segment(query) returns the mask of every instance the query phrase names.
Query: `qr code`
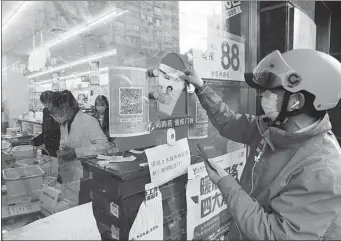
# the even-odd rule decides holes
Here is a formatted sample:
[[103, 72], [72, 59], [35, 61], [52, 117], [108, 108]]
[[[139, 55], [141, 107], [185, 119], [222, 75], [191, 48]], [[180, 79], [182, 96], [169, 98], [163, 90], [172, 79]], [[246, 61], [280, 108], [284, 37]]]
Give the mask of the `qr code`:
[[122, 86], [119, 90], [120, 111], [120, 115], [138, 115], [143, 114], [143, 88], [128, 87], [122, 88]]
[[196, 102], [196, 123], [207, 123], [208, 121], [208, 117], [206, 113], [206, 110], [201, 106], [200, 102]]

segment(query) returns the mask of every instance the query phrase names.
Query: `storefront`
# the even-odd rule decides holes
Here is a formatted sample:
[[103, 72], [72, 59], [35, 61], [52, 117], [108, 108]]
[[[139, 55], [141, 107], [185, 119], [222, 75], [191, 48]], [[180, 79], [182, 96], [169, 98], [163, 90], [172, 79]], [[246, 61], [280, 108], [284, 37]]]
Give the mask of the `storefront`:
[[[244, 73], [252, 72], [259, 59], [274, 49], [287, 50], [295, 47], [295, 43], [308, 48], [315, 48], [316, 26], [310, 16], [289, 3], [275, 8], [253, 1], [180, 1], [3, 1], [2, 6], [3, 15], [2, 46], [2, 103], [6, 104], [8, 128], [2, 131], [2, 234], [4, 239], [89, 239], [122, 240], [134, 239], [167, 240], [227, 240], [231, 216], [225, 206], [220, 192], [209, 180], [202, 160], [196, 149], [197, 142], [203, 145], [210, 158], [216, 158], [236, 179], [240, 178], [248, 153], [248, 147], [222, 137], [212, 125], [196, 96], [179, 78], [186, 68], [194, 68], [198, 73], [221, 97], [231, 110], [242, 113], [259, 114], [257, 102], [260, 94], [248, 87], [244, 80]], [[109, 135], [118, 152], [113, 156], [106, 154], [85, 156], [79, 160], [83, 166], [83, 176], [77, 181], [82, 183], [78, 191], [68, 189], [68, 177], [74, 173], [68, 162], [44, 155], [28, 144], [30, 138], [42, 132], [43, 108], [40, 97], [44, 91], [70, 91], [76, 99], [81, 110], [90, 115], [96, 116], [96, 98], [103, 94], [109, 101]], [[280, 22], [284, 29], [286, 21], [295, 21], [281, 14], [292, 8], [304, 24], [305, 32], [284, 34], [280, 43], [267, 32], [275, 27], [269, 23], [268, 18], [283, 17]], [[267, 29], [260, 32], [260, 23]]]

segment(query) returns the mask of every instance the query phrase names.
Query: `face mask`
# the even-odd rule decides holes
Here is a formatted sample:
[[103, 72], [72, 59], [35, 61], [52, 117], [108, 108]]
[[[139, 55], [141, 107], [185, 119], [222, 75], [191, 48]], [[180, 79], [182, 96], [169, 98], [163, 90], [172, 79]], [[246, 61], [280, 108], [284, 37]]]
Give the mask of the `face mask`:
[[261, 100], [261, 104], [266, 116], [270, 118], [273, 121], [278, 117], [279, 113], [277, 109], [277, 104], [283, 99], [278, 99], [278, 96], [270, 91], [266, 91], [263, 96]]
[[96, 110], [100, 113], [104, 113], [106, 109], [106, 107], [104, 106], [96, 106]]

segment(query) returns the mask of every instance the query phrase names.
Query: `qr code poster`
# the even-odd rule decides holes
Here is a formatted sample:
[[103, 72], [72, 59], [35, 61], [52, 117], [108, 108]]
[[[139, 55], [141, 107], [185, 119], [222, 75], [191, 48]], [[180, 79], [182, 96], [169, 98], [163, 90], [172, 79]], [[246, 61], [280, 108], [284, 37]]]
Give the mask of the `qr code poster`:
[[188, 114], [191, 116], [195, 116], [195, 120], [194, 123], [189, 125], [188, 134], [188, 139], [200, 139], [207, 138], [208, 136], [208, 117], [206, 113], [206, 111], [201, 105], [195, 93], [188, 95]]
[[109, 111], [110, 133], [110, 137], [125, 137], [149, 134], [149, 111], [148, 88], [147, 70], [143, 69], [130, 67], [109, 68]]
[[127, 87], [120, 87], [119, 90], [119, 103], [120, 115], [139, 115], [143, 114], [143, 88]]

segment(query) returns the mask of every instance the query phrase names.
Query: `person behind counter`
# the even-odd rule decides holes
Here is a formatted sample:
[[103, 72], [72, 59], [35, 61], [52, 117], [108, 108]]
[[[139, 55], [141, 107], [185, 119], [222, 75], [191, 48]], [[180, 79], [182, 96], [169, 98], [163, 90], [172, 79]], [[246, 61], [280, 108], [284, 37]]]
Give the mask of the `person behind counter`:
[[67, 184], [65, 188], [73, 193], [71, 200], [77, 204], [79, 203], [80, 180], [83, 178], [83, 168], [78, 158], [102, 154], [106, 154], [112, 147], [102, 130], [97, 120], [93, 117], [81, 111], [76, 100], [70, 91], [62, 91], [60, 98], [55, 99], [51, 113], [52, 118], [57, 122], [60, 123], [60, 130], [61, 136], [60, 147], [57, 153], [58, 159], [67, 162], [70, 166], [71, 171], [66, 176], [62, 176], [63, 183]]
[[44, 107], [43, 112], [42, 133], [30, 139], [29, 144], [33, 146], [40, 146], [44, 144], [47, 151], [50, 156], [57, 157], [57, 150], [59, 149], [60, 135], [60, 124], [53, 119], [50, 115], [50, 111], [52, 108], [53, 99], [57, 97], [57, 93], [50, 91], [44, 91], [40, 96], [40, 100]]
[[105, 135], [109, 138], [109, 103], [107, 98], [103, 95], [100, 95], [96, 97], [95, 102], [95, 112], [94, 116], [98, 121]]

